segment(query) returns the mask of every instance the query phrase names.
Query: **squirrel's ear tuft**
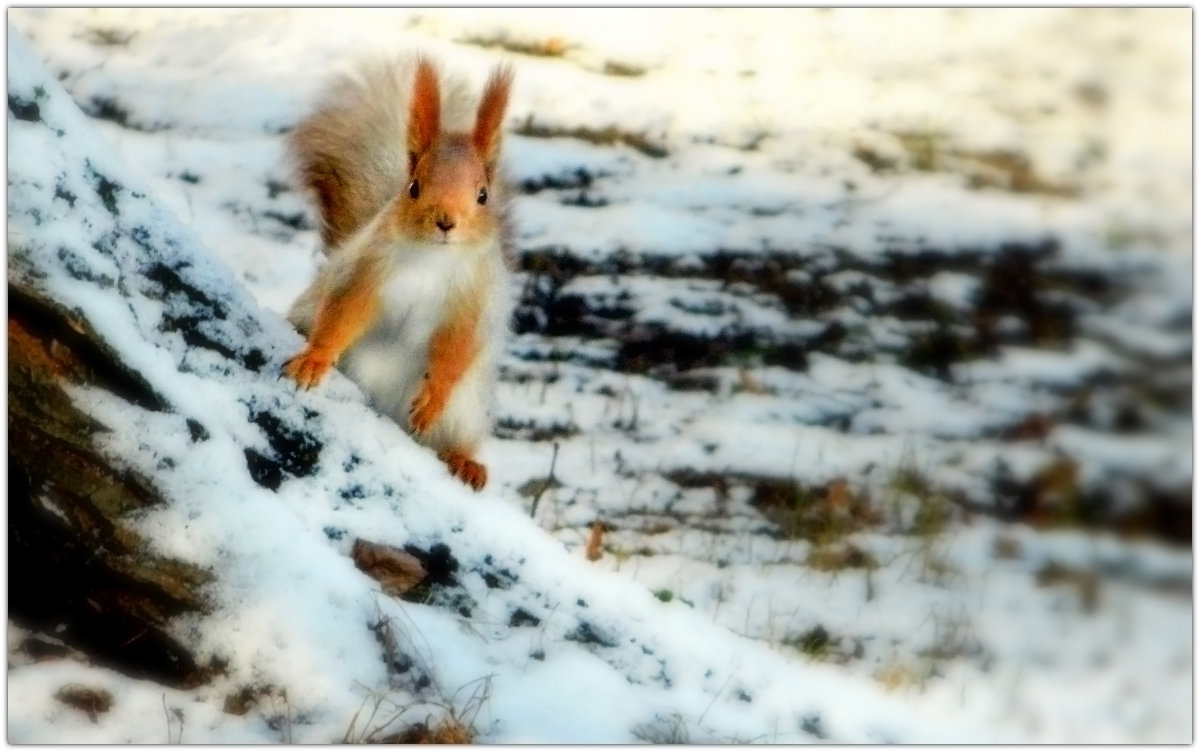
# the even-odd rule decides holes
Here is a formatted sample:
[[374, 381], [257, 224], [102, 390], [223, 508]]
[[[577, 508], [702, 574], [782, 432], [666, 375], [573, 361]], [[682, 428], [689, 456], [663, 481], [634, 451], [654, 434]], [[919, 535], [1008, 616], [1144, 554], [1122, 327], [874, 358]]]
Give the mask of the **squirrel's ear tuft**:
[[492, 173], [498, 158], [501, 139], [501, 128], [508, 102], [514, 73], [509, 65], [502, 65], [495, 68], [489, 78], [480, 102], [472, 135], [472, 141], [477, 151], [483, 160], [489, 177]]
[[407, 140], [410, 165], [410, 174], [418, 158], [429, 150], [436, 140], [440, 131], [440, 94], [436, 69], [427, 58], [418, 58], [410, 105]]

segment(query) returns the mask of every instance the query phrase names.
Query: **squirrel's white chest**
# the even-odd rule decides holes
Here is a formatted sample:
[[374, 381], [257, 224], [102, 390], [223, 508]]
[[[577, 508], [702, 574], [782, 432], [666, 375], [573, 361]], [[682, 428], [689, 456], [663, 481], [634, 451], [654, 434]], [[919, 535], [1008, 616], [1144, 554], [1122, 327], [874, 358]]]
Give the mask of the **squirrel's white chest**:
[[446, 252], [440, 257], [436, 255], [414, 259], [391, 270], [379, 289], [380, 315], [374, 324], [341, 358], [341, 368], [360, 385], [379, 409], [400, 416], [405, 415], [427, 369], [430, 342], [437, 328], [446, 320], [449, 300], [453, 291], [469, 280], [471, 269], [459, 258]]
[[397, 336], [411, 343], [423, 342], [427, 344], [437, 326], [444, 320], [451, 292], [467, 282], [471, 270], [465, 262], [448, 253], [439, 255], [432, 254], [393, 269], [379, 289], [381, 314], [371, 333]]

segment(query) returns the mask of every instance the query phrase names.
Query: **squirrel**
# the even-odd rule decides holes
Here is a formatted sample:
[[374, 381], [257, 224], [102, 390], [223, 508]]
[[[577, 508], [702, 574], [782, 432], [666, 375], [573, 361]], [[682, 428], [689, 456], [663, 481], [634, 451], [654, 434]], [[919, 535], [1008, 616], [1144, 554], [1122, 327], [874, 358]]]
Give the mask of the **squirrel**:
[[363, 389], [373, 407], [406, 428], [421, 443], [433, 449], [454, 475], [477, 491], [487, 483], [487, 468], [475, 459], [478, 446], [491, 431], [490, 414], [499, 354], [510, 316], [509, 283], [512, 231], [506, 203], [508, 188], [500, 172], [501, 129], [514, 76], [508, 65], [494, 67], [475, 108], [462, 81], [442, 76], [427, 57], [368, 61], [330, 85], [316, 107], [287, 137], [287, 147], [302, 184], [316, 200], [326, 262], [290, 309], [288, 319], [308, 339], [304, 348], [284, 365], [283, 372], [304, 389], [315, 387], [334, 364]]

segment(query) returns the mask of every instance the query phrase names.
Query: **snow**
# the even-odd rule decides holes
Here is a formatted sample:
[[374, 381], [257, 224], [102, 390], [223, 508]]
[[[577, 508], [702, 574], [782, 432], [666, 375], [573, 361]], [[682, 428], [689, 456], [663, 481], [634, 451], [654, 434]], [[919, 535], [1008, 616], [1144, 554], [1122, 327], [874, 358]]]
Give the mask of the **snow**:
[[[484, 743], [781, 742], [1183, 742], [1192, 738], [1191, 551], [1074, 528], [1051, 530], [957, 515], [937, 534], [910, 534], [929, 500], [899, 485], [907, 471], [985, 511], [997, 505], [997, 466], [1022, 483], [1072, 457], [1081, 493], [1108, 492], [1114, 505], [1142, 503], [1147, 477], [1167, 491], [1191, 485], [1191, 416], [1164, 411], [1153, 430], [1132, 434], [1103, 430], [1113, 418], [1051, 425], [1044, 438], [1012, 442], [1000, 436], [1031, 414], [1062, 415], [1064, 389], [1137, 372], [1140, 351], [1172, 364], [1190, 352], [1191, 289], [1190, 48], [1186, 11], [1001, 9], [511, 10], [13, 9], [9, 29], [9, 279], [53, 268], [37, 285], [74, 308], [170, 408], [147, 410], [96, 390], [75, 389], [75, 402], [110, 429], [104, 450], [152, 478], [171, 503], [140, 513], [134, 525], [155, 550], [214, 572], [212, 615], [179, 617], [176, 632], [201, 657], [227, 660], [227, 673], [192, 691], [167, 688], [76, 658], [32, 663], [16, 648], [29, 632], [9, 620], [8, 740], [20, 743], [329, 743], [360, 732], [375, 701], [397, 729], [455, 709]], [[751, 352], [741, 364], [678, 369], [715, 387], [679, 389], [661, 373], [613, 369], [618, 337], [518, 334], [508, 344], [497, 419], [513, 428], [483, 446], [493, 485], [475, 496], [393, 424], [364, 407], [359, 389], [340, 376], [300, 394], [276, 376], [301, 341], [281, 317], [319, 264], [315, 228], [283, 162], [281, 133], [303, 113], [326, 73], [364, 52], [424, 48], [478, 83], [499, 56], [518, 68], [509, 126], [619, 128], [667, 149], [665, 157], [569, 137], [508, 136], [505, 166], [524, 191], [514, 203], [519, 248], [581, 265], [556, 293], [583, 299], [586, 311], [631, 308], [620, 324], [698, 336], [749, 332], [773, 341], [811, 343], [836, 319], [879, 358], [807, 347], [805, 367]], [[898, 354], [929, 324], [876, 311], [910, 294], [928, 294], [960, 326], [986, 289], [978, 273], [1013, 244], [1036, 248], [1053, 238], [1066, 267], [1124, 273], [1141, 292], [1113, 307], [1087, 300], [1078, 338], [1057, 348], [1019, 339], [1027, 323], [1010, 314], [1012, 335], [993, 355], [953, 364], [949, 380], [908, 368]], [[889, 510], [881, 523], [829, 541], [781, 536], [753, 496], [769, 480], [824, 494], [835, 481]], [[447, 545], [459, 566], [446, 601], [411, 603], [389, 597], [348, 558], [356, 537], [399, 547]], [[905, 132], [937, 137], [947, 153], [1022, 152], [1045, 181], [1080, 185], [1076, 198], [972, 188], [960, 171], [906, 169]], [[788, 284], [823, 283], [847, 297], [827, 310], [789, 309], [751, 285], [682, 277], [732, 252], [785, 265]], [[253, 421], [262, 414], [321, 445], [316, 464], [268, 489], [244, 472], [247, 448], [273, 457], [272, 433]], [[191, 285], [220, 295], [200, 332], [235, 357], [191, 345], [165, 322], [196, 304], [147, 281], [143, 246]], [[94, 719], [54, 699], [67, 684], [107, 689], [115, 703]], [[563, 58], [517, 55], [467, 42], [500, 36], [514, 42], [566, 41]], [[879, 267], [944, 251], [948, 266], [905, 281], [882, 278]], [[387, 622], [413, 667], [393, 674], [369, 625]], [[809, 562], [842, 546], [864, 551], [876, 565], [823, 571]], [[226, 697], [250, 685], [282, 688], [242, 716], [222, 711]], [[586, 562], [583, 545], [594, 519], [609, 524], [603, 559]], [[527, 483], [547, 476], [555, 452], [555, 479], [533, 515]], [[13, 118], [12, 96], [38, 101], [41, 123]], [[864, 148], [901, 166], [877, 171], [853, 154]], [[619, 273], [622, 263], [665, 269], [664, 276]], [[724, 488], [703, 479], [706, 474], [749, 479]], [[645, 72], [631, 77], [604, 73], [612, 63]], [[552, 427], [556, 448], [531, 436]], [[874, 304], [846, 293], [867, 286]]]

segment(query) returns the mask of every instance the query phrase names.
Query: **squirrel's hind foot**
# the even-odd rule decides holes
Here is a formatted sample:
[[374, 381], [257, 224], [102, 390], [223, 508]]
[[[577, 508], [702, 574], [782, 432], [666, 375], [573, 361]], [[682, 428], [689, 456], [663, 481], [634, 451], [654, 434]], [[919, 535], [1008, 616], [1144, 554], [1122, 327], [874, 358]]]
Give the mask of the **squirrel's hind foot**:
[[452, 474], [471, 487], [476, 491], [480, 491], [486, 484], [488, 476], [486, 466], [472, 459], [464, 453], [456, 450], [450, 450], [439, 452], [438, 456], [447, 466]]

